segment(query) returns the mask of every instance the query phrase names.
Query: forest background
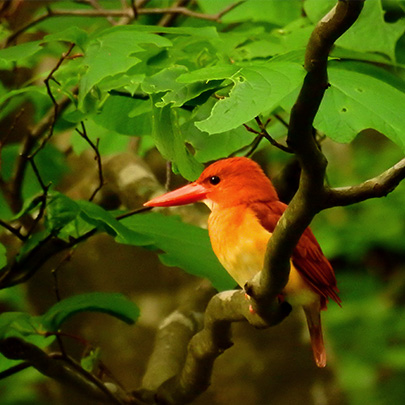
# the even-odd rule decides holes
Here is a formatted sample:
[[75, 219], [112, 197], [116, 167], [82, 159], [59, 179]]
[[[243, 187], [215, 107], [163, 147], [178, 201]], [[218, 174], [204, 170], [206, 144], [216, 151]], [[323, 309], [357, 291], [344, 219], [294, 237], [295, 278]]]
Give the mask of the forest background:
[[[146, 403], [163, 380], [153, 372], [154, 337], [169, 315], [179, 308], [187, 312], [195, 305], [205, 306], [213, 291], [200, 281], [207, 278], [218, 291], [235, 287], [212, 253], [205, 228], [208, 210], [198, 206], [151, 212], [139, 210], [146, 199], [195, 179], [208, 162], [234, 155], [249, 155], [262, 165], [287, 201], [296, 189], [299, 173], [296, 160], [285, 142], [292, 108], [303, 83], [305, 50], [316, 24], [338, 2], [330, 0], [248, 0], [146, 1], [138, 0], [28, 1], [14, 0], [0, 4], [0, 80], [0, 268], [0, 352], [0, 402], [6, 404], [63, 404], [104, 399], [113, 403]], [[258, 331], [246, 323], [234, 324], [234, 345], [215, 361], [210, 388], [195, 399], [194, 404], [267, 403], [397, 404], [405, 400], [405, 241], [405, 184], [401, 184], [388, 196], [321, 211], [310, 225], [335, 270], [344, 307], [332, 304], [322, 316], [330, 359], [327, 369], [319, 370], [314, 366], [300, 315], [294, 312], [276, 327]], [[315, 140], [328, 160], [326, 183], [333, 188], [357, 185], [392, 168], [403, 179], [405, 140], [405, 1], [393, 0], [367, 0], [356, 22], [336, 41], [328, 60], [329, 85], [314, 121]], [[106, 380], [121, 393], [111, 396], [100, 382]], [[129, 392], [143, 386], [133, 398]], [[180, 341], [186, 349], [189, 336]]]

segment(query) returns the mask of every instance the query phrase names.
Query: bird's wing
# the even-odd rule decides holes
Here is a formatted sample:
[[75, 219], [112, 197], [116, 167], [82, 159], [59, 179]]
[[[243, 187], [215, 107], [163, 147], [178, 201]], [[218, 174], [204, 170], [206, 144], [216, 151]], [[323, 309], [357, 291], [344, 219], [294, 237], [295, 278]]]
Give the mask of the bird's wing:
[[[326, 308], [327, 299], [330, 298], [340, 305], [341, 301], [338, 295], [338, 290], [336, 284], [336, 280], [332, 266], [324, 255], [317, 241], [310, 228], [306, 228], [293, 252], [292, 259], [292, 263], [307, 283], [315, 291], [323, 298], [322, 303], [322, 307]], [[283, 203], [279, 201], [263, 202], [252, 203], [249, 207], [254, 211], [262, 226], [270, 232], [273, 233], [278, 221], [285, 210], [287, 206]]]

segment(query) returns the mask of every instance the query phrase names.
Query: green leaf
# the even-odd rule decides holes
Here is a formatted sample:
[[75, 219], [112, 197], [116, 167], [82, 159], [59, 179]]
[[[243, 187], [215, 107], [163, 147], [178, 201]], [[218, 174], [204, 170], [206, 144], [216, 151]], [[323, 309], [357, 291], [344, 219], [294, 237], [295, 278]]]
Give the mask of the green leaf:
[[38, 319], [38, 317], [34, 317], [25, 312], [5, 312], [0, 315], [0, 339], [4, 339], [10, 337], [16, 337], [21, 338], [40, 347], [45, 347], [50, 344], [51, 344], [54, 339], [53, 337], [49, 337], [45, 338], [44, 334], [46, 330]]
[[14, 62], [22, 60], [34, 55], [42, 49], [41, 45], [41, 41], [31, 41], [33, 42], [28, 42], [11, 47], [2, 49], [0, 51], [0, 61], [10, 62]]
[[155, 34], [138, 31], [135, 26], [119, 26], [104, 31], [94, 36], [87, 44], [84, 58], [82, 64], [87, 67], [87, 72], [81, 77], [79, 97], [81, 104], [91, 89], [105, 78], [126, 72], [126, 71], [141, 61], [134, 54], [141, 52], [151, 46], [162, 47], [167, 47], [171, 46], [171, 42], [166, 38]]
[[262, 113], [270, 112], [276, 108], [284, 98], [295, 91], [301, 85], [304, 75], [304, 70], [300, 64], [284, 62], [269, 62], [264, 64], [247, 67], [242, 67], [229, 78], [234, 84], [229, 96], [217, 102], [213, 108], [211, 114], [207, 119], [197, 122], [196, 125], [200, 130], [205, 131], [211, 134], [219, 133], [231, 130], [251, 120]]
[[14, 90], [4, 92], [0, 97], [0, 105], [5, 103], [7, 101], [11, 102], [11, 100], [16, 99], [18, 95], [24, 96], [27, 98], [34, 95], [41, 94], [41, 95], [45, 94], [45, 89], [37, 86], [31, 85], [33, 86], [29, 86]]
[[177, 266], [194, 275], [207, 278], [211, 281], [215, 288], [222, 290], [233, 288], [236, 284], [219, 262], [212, 250], [207, 230], [181, 222], [178, 218], [165, 216], [158, 213], [147, 213], [149, 214], [137, 215], [126, 218], [122, 221], [124, 225], [151, 238], [154, 243], [149, 247], [163, 251], [159, 256], [161, 261], [166, 265], [171, 266]]
[[145, 100], [132, 98], [128, 96], [114, 95], [110, 95], [105, 102], [100, 113], [92, 117], [97, 124], [102, 126], [107, 129], [125, 135], [137, 136], [141, 135], [150, 134], [151, 130], [151, 115], [152, 107], [149, 99]]
[[[192, 113], [188, 113], [188, 116], [184, 119], [184, 123], [181, 127], [181, 132], [185, 134], [185, 140], [193, 146], [195, 153], [195, 158], [200, 162], [207, 162], [230, 156], [234, 152], [239, 150], [252, 142], [255, 137], [254, 134], [246, 130], [243, 126], [218, 134], [214, 134], [209, 136], [204, 132], [200, 131], [195, 125], [195, 121], [200, 121], [208, 117], [216, 100], [211, 97], [207, 102], [195, 108]], [[187, 114], [185, 111], [183, 115]]]
[[[30, 314], [21, 312], [7, 312], [0, 314], [0, 339], [4, 339], [10, 337], [17, 337], [34, 344], [43, 349], [54, 341], [55, 337], [51, 336], [45, 337], [46, 332], [55, 332], [59, 330], [62, 324], [74, 315], [83, 312], [99, 312], [111, 315], [129, 324], [135, 323], [139, 315], [139, 310], [137, 306], [123, 295], [116, 293], [97, 293], [82, 294], [65, 299], [52, 306], [43, 316], [31, 316]], [[0, 356], [0, 370], [11, 366], [10, 362], [4, 362], [2, 356]]]
[[112, 214], [95, 204], [88, 201], [76, 201], [81, 211], [80, 215], [85, 221], [115, 237], [118, 242], [135, 244], [144, 246], [150, 244], [150, 239], [143, 234], [129, 229], [112, 216]]
[[101, 351], [100, 348], [95, 348], [95, 349], [90, 351], [90, 352], [87, 356], [82, 358], [80, 361], [82, 368], [89, 372], [93, 372], [95, 369], [97, 364], [99, 363], [101, 355]]
[[46, 226], [49, 231], [58, 230], [62, 228], [68, 224], [75, 219], [76, 219], [80, 212], [80, 208], [78, 204], [73, 200], [61, 193], [53, 193], [47, 205], [46, 214]]
[[46, 213], [46, 226], [49, 232], [56, 230], [59, 232], [59, 236], [67, 238], [70, 236], [79, 237], [81, 232], [86, 232], [93, 228], [105, 232], [114, 237], [120, 243], [135, 244], [141, 246], [145, 246], [151, 243], [150, 239], [144, 235], [129, 229], [120, 223], [112, 214], [101, 207], [91, 202], [81, 200], [75, 201], [63, 194], [54, 192], [51, 196]]
[[387, 83], [365, 74], [358, 72], [341, 69], [330, 66], [329, 71], [329, 81], [331, 85], [327, 91], [315, 120], [315, 127], [333, 139], [339, 142], [351, 142], [359, 132], [371, 127], [385, 135], [398, 145], [405, 151], [405, 123], [402, 118], [403, 108], [405, 104], [405, 94]]
[[64, 322], [74, 315], [83, 312], [99, 312], [111, 315], [129, 324], [135, 323], [139, 315], [139, 310], [136, 305], [122, 294], [118, 293], [95, 292], [93, 293], [82, 294], [67, 298], [52, 306], [44, 315], [37, 317], [40, 323], [49, 331], [57, 331]]
[[381, 0], [365, 1], [363, 10], [359, 18], [349, 30], [337, 41], [337, 45], [350, 49], [362, 52], [373, 52], [385, 54], [393, 61], [395, 61], [395, 49], [398, 39], [402, 36], [405, 31], [405, 20], [401, 19], [395, 22], [389, 23], [385, 22], [384, 15], [384, 10], [382, 9]]
[[85, 31], [81, 29], [76, 26], [72, 26], [60, 32], [55, 33], [47, 35], [43, 38], [42, 42], [63, 41], [74, 43], [80, 47], [83, 50], [88, 37], [88, 35]]
[[[184, 137], [179, 126], [177, 112], [169, 106], [159, 108], [153, 105], [153, 121], [152, 134], [156, 146], [163, 157], [173, 163], [173, 170], [180, 173], [183, 177], [189, 180], [195, 180], [200, 174], [203, 169], [203, 167], [190, 152], [187, 148]], [[156, 96], [154, 103], [156, 102]]]
[[0, 269], [7, 265], [7, 260], [6, 253], [7, 253], [6, 249], [4, 245], [0, 243]]
[[[387, 23], [384, 18], [384, 11], [382, 7], [381, 0], [374, 0], [364, 2], [364, 7], [358, 19], [353, 25], [342, 37], [337, 40], [336, 45], [355, 51], [380, 53], [389, 57], [391, 61], [395, 61], [395, 51], [396, 43], [405, 31], [405, 20], [401, 19], [395, 22]], [[304, 4], [305, 10], [310, 19], [315, 23], [327, 13], [337, 2], [333, 0], [322, 1], [314, 0], [307, 0]]]

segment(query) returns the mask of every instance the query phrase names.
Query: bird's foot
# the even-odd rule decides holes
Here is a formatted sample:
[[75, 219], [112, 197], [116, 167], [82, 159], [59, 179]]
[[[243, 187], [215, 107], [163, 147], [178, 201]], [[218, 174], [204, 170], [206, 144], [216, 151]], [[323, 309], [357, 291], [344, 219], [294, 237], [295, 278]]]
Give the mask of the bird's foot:
[[[254, 310], [252, 305], [250, 303], [249, 308], [249, 312], [252, 314], [256, 314], [256, 311]], [[251, 300], [251, 297], [246, 293], [245, 292], [245, 297], [247, 300]]]

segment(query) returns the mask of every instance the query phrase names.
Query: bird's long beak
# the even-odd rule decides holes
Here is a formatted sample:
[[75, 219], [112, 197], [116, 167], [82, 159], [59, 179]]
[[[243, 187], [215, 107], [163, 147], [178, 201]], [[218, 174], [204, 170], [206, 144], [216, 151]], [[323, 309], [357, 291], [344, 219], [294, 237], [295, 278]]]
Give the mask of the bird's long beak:
[[195, 182], [193, 182], [178, 189], [167, 193], [157, 197], [145, 203], [144, 202], [144, 206], [151, 207], [165, 207], [183, 205], [200, 201], [206, 199], [207, 193], [207, 189], [203, 186]]

